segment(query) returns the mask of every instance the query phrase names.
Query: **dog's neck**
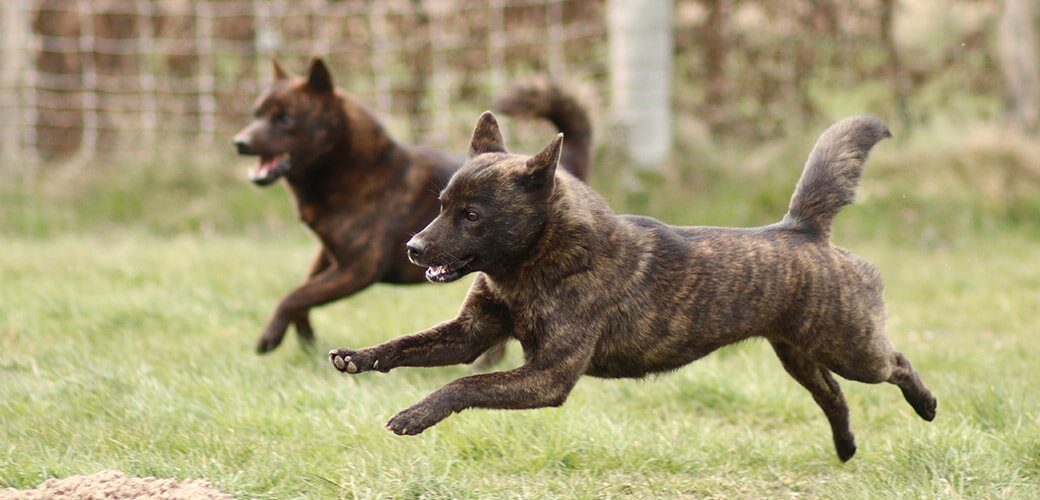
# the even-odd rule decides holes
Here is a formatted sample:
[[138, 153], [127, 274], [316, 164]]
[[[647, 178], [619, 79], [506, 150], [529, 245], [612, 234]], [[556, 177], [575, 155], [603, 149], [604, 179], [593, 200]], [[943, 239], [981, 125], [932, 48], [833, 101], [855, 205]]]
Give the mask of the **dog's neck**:
[[304, 172], [286, 174], [287, 181], [301, 209], [305, 204], [319, 202], [334, 194], [351, 191], [344, 185], [369, 184], [383, 178], [388, 182], [403, 174], [403, 168], [408, 162], [404, 148], [397, 143], [371, 112], [355, 99], [345, 95], [340, 95], [343, 105], [343, 126], [333, 142], [336, 146], [312, 159]]
[[341, 145], [328, 155], [334, 164], [329, 166], [349, 169], [368, 168], [381, 165], [386, 162], [393, 151], [400, 149], [397, 143], [383, 125], [365, 105], [353, 98], [345, 95], [340, 98], [343, 100], [344, 128], [336, 142]]

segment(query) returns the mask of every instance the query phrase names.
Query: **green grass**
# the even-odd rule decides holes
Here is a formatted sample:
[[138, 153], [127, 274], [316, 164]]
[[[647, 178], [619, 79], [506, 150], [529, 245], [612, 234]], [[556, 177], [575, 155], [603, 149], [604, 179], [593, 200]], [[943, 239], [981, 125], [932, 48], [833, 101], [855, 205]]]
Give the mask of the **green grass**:
[[[519, 412], [465, 411], [417, 437], [396, 437], [381, 428], [389, 416], [451, 380], [469, 373], [468, 368], [402, 369], [383, 375], [339, 376], [322, 358], [332, 346], [365, 346], [448, 319], [455, 311], [467, 285], [376, 288], [314, 314], [321, 335], [316, 352], [302, 352], [292, 338], [272, 356], [256, 357], [251, 350], [257, 331], [277, 296], [294, 282], [312, 247], [303, 237], [274, 242], [241, 237], [163, 237], [114, 234], [2, 240], [0, 309], [5, 322], [0, 329], [0, 485], [27, 488], [50, 478], [114, 468], [136, 475], [208, 479], [227, 491], [246, 498], [311, 498], [662, 497], [809, 497], [994, 498], [1036, 497], [1040, 467], [1040, 399], [1035, 391], [1040, 345], [1035, 336], [1036, 311], [1040, 310], [1040, 268], [1022, 265], [1034, 254], [1037, 241], [1018, 233], [968, 241], [954, 250], [927, 253], [874, 241], [859, 242], [858, 252], [876, 262], [887, 277], [893, 342], [913, 361], [940, 400], [939, 417], [931, 424], [919, 420], [893, 386], [844, 383], [861, 450], [848, 465], [835, 459], [826, 422], [808, 394], [787, 377], [764, 342], [752, 342], [726, 349], [675, 373], [640, 381], [583, 380], [562, 408]], [[514, 347], [508, 365], [520, 362]]]
[[[731, 346], [674, 373], [639, 381], [583, 379], [563, 407], [530, 411], [465, 410], [416, 437], [396, 437], [382, 428], [388, 418], [444, 384], [472, 372], [464, 366], [342, 376], [323, 359], [328, 347], [367, 346], [453, 317], [468, 285], [379, 286], [313, 313], [320, 340], [314, 351], [302, 351], [293, 337], [269, 357], [252, 354], [253, 342], [279, 296], [298, 283], [316, 245], [294, 219], [283, 187], [259, 190], [245, 184], [234, 166], [180, 165], [114, 166], [59, 176], [26, 179], [0, 189], [0, 487], [32, 488], [46, 479], [119, 468], [131, 475], [206, 479], [239, 498], [1040, 498], [1040, 344], [1036, 326], [1040, 309], [1040, 214], [1029, 152], [1011, 148], [954, 148], [941, 154], [895, 141], [882, 145], [868, 167], [860, 202], [836, 220], [835, 241], [878, 265], [886, 280], [891, 341], [911, 359], [939, 400], [938, 418], [930, 424], [918, 419], [894, 386], [843, 382], [860, 450], [844, 465], [835, 457], [827, 423], [807, 392], [788, 377], [763, 341]], [[609, 156], [598, 165], [594, 182], [620, 211], [648, 213], [673, 222], [740, 225], [769, 223], [780, 216], [811, 139], [745, 154], [704, 150], [669, 179], [646, 176], [636, 182], [614, 170]], [[505, 366], [520, 364], [520, 352], [513, 346]], [[1012, 175], [1007, 185], [975, 181]]]

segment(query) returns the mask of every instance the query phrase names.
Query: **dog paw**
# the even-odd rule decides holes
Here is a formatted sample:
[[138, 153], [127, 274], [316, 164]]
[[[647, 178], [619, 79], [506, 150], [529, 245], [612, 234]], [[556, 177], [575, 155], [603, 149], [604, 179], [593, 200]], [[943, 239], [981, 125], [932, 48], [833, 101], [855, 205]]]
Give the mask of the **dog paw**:
[[385, 372], [389, 370], [385, 367], [381, 367], [379, 360], [366, 350], [358, 351], [342, 349], [334, 349], [329, 352], [329, 357], [330, 361], [335, 368], [341, 372], [354, 374], [373, 370]]
[[913, 405], [914, 409], [918, 413], [920, 417], [927, 421], [933, 421], [936, 416], [937, 408], [937, 399], [929, 394], [928, 397], [922, 399], [920, 403]]
[[450, 409], [438, 408], [432, 405], [424, 403], [420, 403], [400, 412], [390, 419], [386, 426], [387, 429], [398, 435], [415, 435], [420, 433], [447, 417], [451, 414]]
[[842, 462], [846, 462], [854, 456], [857, 450], [854, 436], [850, 431], [849, 433], [839, 436], [835, 436], [834, 439], [835, 448], [839, 458]]
[[277, 348], [282, 342], [284, 338], [287, 326], [286, 324], [277, 323], [273, 323], [266, 326], [259, 339], [256, 346], [256, 350], [258, 354], [265, 354]]
[[346, 349], [333, 349], [328, 353], [330, 361], [334, 368], [341, 372], [352, 373], [358, 373], [361, 371], [357, 365], [357, 361], [352, 358], [357, 354], [357, 351]]
[[855, 454], [857, 449], [854, 442], [844, 443], [845, 444], [838, 445], [837, 449], [837, 453], [839, 458], [842, 462], [846, 462], [852, 458]]
[[282, 338], [280, 337], [274, 338], [267, 335], [263, 335], [259, 340], [256, 347], [257, 354], [265, 354], [276, 349], [280, 345]]

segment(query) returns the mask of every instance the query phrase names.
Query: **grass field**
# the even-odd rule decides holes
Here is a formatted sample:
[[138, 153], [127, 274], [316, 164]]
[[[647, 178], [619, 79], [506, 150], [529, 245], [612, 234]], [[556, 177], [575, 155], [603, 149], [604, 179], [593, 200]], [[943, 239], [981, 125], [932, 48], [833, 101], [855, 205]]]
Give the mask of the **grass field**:
[[[315, 245], [294, 221], [283, 189], [255, 190], [233, 172], [190, 165], [178, 170], [150, 166], [122, 175], [113, 167], [62, 178], [31, 179], [0, 193], [0, 487], [32, 488], [48, 478], [119, 468], [130, 475], [204, 479], [241, 498], [1040, 498], [1040, 340], [1037, 329], [1040, 307], [1040, 224], [1035, 177], [1016, 177], [995, 194], [985, 190], [992, 166], [951, 168], [944, 158], [920, 160], [912, 148], [893, 144], [869, 164], [860, 203], [837, 218], [835, 241], [877, 264], [885, 278], [892, 342], [912, 361], [939, 400], [938, 418], [930, 424], [917, 417], [894, 386], [843, 382], [860, 451], [848, 464], [836, 459], [825, 419], [807, 392], [786, 375], [764, 341], [732, 346], [671, 374], [635, 381], [582, 380], [562, 408], [515, 412], [471, 410], [453, 416], [418, 437], [396, 437], [382, 428], [389, 417], [455, 378], [472, 373], [466, 366], [341, 376], [328, 365], [324, 354], [330, 347], [370, 345], [453, 317], [468, 284], [374, 287], [346, 301], [314, 311], [319, 338], [315, 351], [302, 351], [292, 337], [274, 354], [258, 358], [251, 348], [276, 299], [299, 281]], [[729, 173], [720, 166], [733, 158], [722, 156], [700, 172], [682, 170], [673, 181], [644, 180], [636, 190], [602, 164], [594, 181], [620, 211], [638, 211], [682, 223], [761, 224], [780, 217], [802, 160], [781, 171], [762, 170], [752, 157]], [[777, 152], [772, 159], [804, 156], [805, 143], [795, 153]], [[515, 346], [505, 365], [521, 362]], [[906, 175], [906, 163], [920, 175]]]

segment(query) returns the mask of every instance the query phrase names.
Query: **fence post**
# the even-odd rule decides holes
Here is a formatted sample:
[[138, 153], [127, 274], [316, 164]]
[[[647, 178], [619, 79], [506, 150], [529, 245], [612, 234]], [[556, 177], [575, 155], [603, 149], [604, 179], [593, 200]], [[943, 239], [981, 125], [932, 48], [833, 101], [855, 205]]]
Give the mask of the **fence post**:
[[390, 38], [389, 29], [387, 25], [387, 5], [383, 2], [374, 2], [369, 6], [368, 15], [368, 21], [371, 31], [370, 44], [370, 59], [373, 73], [374, 93], [374, 111], [379, 115], [388, 115], [392, 110], [392, 82], [389, 74], [391, 65], [387, 60], [389, 54], [388, 43]]
[[141, 107], [140, 118], [142, 143], [154, 149], [157, 138], [157, 130], [159, 118], [156, 90], [157, 84], [154, 74], [155, 65], [153, 60], [156, 56], [155, 52], [153, 26], [153, 17], [156, 9], [152, 2], [145, 0], [136, 0], [137, 14], [135, 18], [138, 31], [137, 49], [138, 53], [138, 76], [141, 98]]
[[610, 53], [612, 110], [624, 149], [638, 167], [657, 170], [669, 154], [671, 143], [670, 89], [672, 58], [672, 0], [608, 0], [608, 22]]
[[505, 26], [505, 18], [506, 0], [491, 0], [488, 4], [488, 49], [490, 76], [490, 85], [494, 92], [498, 92], [505, 84], [506, 79], [505, 64], [505, 49], [506, 45]]
[[6, 123], [0, 125], [0, 154], [4, 160], [0, 167], [0, 172], [16, 172], [18, 163], [27, 157], [24, 150], [33, 145], [21, 143], [22, 129], [26, 127], [20, 90], [22, 75], [25, 75], [29, 56], [27, 52], [30, 21], [25, 5], [18, 1], [6, 1], [0, 7], [0, 36], [2, 36], [2, 57], [0, 57], [0, 109], [3, 109]]
[[213, 43], [214, 39], [212, 7], [208, 0], [195, 2], [194, 7], [196, 44], [195, 54], [198, 58], [198, 67], [196, 71], [196, 88], [198, 95], [200, 138], [205, 142], [211, 144], [215, 141], [216, 123], [216, 89], [214, 67]]
[[[434, 116], [433, 123], [444, 124], [452, 124], [452, 109], [451, 90], [455, 85], [449, 70], [449, 63], [446, 55], [448, 51], [448, 34], [444, 28], [451, 11], [441, 2], [433, 2], [426, 7], [431, 20], [429, 30], [430, 46], [431, 88], [432, 92], [431, 109]], [[451, 126], [438, 126], [427, 132], [425, 138], [429, 144], [451, 144]]]
[[73, 166], [80, 165], [83, 161], [92, 159], [96, 155], [98, 147], [101, 109], [98, 93], [98, 77], [96, 69], [96, 56], [94, 28], [95, 11], [88, 0], [77, 0], [76, 9], [80, 19], [79, 49], [78, 54], [80, 62], [82, 75], [82, 109], [84, 122], [79, 154], [69, 165]]
[[1040, 126], [1040, 114], [1037, 109], [1040, 104], [1040, 67], [1037, 62], [1040, 45], [1037, 31], [1040, 24], [1040, 11], [1032, 0], [1005, 0], [1002, 4], [1003, 11], [1000, 17], [998, 33], [998, 52], [1010, 100], [1010, 114], [1016, 125], [1025, 132], [1034, 133]]

